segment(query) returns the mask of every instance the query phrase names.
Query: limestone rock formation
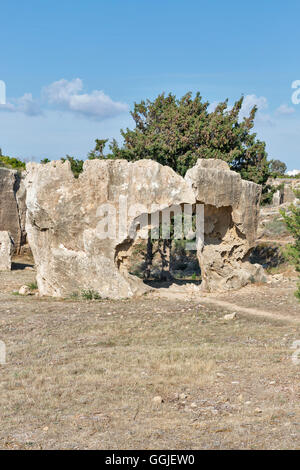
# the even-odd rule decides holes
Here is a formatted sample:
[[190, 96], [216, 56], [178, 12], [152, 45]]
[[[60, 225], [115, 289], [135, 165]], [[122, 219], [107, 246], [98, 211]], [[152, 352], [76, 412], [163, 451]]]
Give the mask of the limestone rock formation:
[[258, 222], [261, 187], [253, 182], [242, 180], [239, 174], [230, 170], [226, 162], [212, 159], [204, 160], [199, 159], [196, 165], [187, 172], [185, 179], [193, 189], [197, 202], [204, 204], [204, 246], [199, 248], [198, 254], [202, 275], [202, 289], [210, 291], [226, 290], [241, 287], [252, 281], [261, 281], [264, 276], [263, 270], [260, 265], [252, 264], [248, 260], [249, 252], [256, 238], [256, 233]]
[[[45, 165], [31, 163], [27, 164], [27, 175], [25, 180], [27, 191], [27, 233], [37, 269], [37, 284], [41, 295], [64, 296], [87, 289], [97, 291], [102, 297], [117, 298], [127, 298], [146, 290], [146, 286], [141, 280], [127, 273], [126, 262], [132, 250], [134, 226], [140, 221], [141, 226], [148, 226], [148, 214], [158, 212], [170, 206], [185, 203], [194, 203], [195, 198], [189, 185], [171, 169], [149, 160], [143, 160], [132, 163], [122, 160], [94, 160], [84, 162], [84, 170], [76, 180], [72, 174], [69, 162], [52, 162]], [[116, 237], [101, 239], [103, 215], [105, 208], [102, 204], [107, 204], [107, 210], [116, 215], [115, 222], [110, 224], [110, 229], [116, 233]]]
[[276, 207], [283, 204], [290, 204], [296, 202], [296, 198], [295, 191], [300, 191], [300, 178], [268, 178], [267, 184], [278, 189], [273, 195], [272, 201], [272, 205]]
[[11, 269], [11, 259], [13, 252], [14, 244], [9, 232], [5, 231], [0, 231], [0, 271], [10, 271]]
[[15, 170], [12, 170], [0, 167], [0, 231], [9, 231], [14, 241], [15, 251], [18, 253], [26, 238], [25, 226], [26, 210], [25, 198], [26, 200], [25, 188], [21, 174]]
[[[135, 241], [149, 226], [149, 215], [159, 214], [169, 208], [198, 202], [204, 204], [205, 214], [205, 233], [204, 246], [199, 246], [199, 256], [204, 288], [210, 291], [223, 290], [240, 287], [252, 280], [259, 280], [263, 274], [260, 266], [250, 264], [247, 259], [248, 253], [256, 237], [260, 195], [260, 186], [243, 180], [237, 173], [230, 171], [227, 164], [219, 160], [199, 160], [196, 166], [188, 171], [185, 180], [170, 168], [149, 160], [142, 160], [132, 163], [125, 160], [94, 160], [84, 162], [84, 169], [77, 180], [72, 174], [69, 162], [51, 162], [45, 165], [31, 163], [27, 165], [27, 174], [25, 179], [27, 212], [26, 230], [37, 268], [37, 281], [40, 295], [65, 296], [88, 289], [96, 292], [103, 297], [116, 298], [127, 298], [145, 291], [146, 287], [142, 281], [128, 273], [127, 266]], [[109, 226], [110, 234], [103, 238], [103, 231], [108, 231], [107, 220], [108, 214], [117, 216]]]

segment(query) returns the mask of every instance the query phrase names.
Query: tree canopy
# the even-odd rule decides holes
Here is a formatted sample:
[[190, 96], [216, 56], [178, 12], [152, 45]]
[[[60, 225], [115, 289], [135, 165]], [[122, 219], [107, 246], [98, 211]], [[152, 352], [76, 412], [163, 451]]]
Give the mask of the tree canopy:
[[280, 175], [278, 176], [283, 176], [285, 173], [287, 169], [287, 167], [285, 163], [279, 160], [272, 159], [271, 161], [270, 159], [269, 166], [270, 172], [275, 176]]
[[243, 178], [262, 184], [267, 180], [269, 173], [265, 143], [257, 139], [256, 133], [251, 131], [254, 125], [254, 120], [257, 109], [255, 105], [251, 110], [248, 117], [241, 119], [239, 117], [243, 102], [243, 96], [229, 109], [227, 100], [218, 104], [212, 112], [208, 111], [209, 103], [203, 102], [199, 92], [194, 98], [190, 92], [178, 100], [174, 94], [160, 94], [154, 101], [148, 100], [135, 104], [131, 115], [135, 123], [135, 129], [120, 130], [124, 141], [124, 145], [120, 148], [115, 140], [110, 144], [111, 154], [107, 157], [114, 158], [122, 158], [132, 161], [143, 159], [153, 159], [164, 165], [168, 165], [183, 176], [196, 162], [198, 158], [212, 158], [221, 159], [227, 162], [233, 170], [240, 172]]

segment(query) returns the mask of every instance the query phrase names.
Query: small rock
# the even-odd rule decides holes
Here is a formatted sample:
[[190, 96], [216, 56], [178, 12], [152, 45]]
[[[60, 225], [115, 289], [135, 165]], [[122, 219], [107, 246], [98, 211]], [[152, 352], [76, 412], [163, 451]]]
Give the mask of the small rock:
[[185, 393], [181, 393], [179, 396], [180, 399], [183, 400], [187, 398], [187, 395]]
[[237, 315], [236, 312], [232, 312], [234, 313], [224, 315], [223, 319], [224, 318], [226, 320], [231, 320], [235, 319]]
[[153, 403], [157, 405], [160, 404], [162, 404], [164, 402], [161, 396], [155, 396], [152, 400]]
[[262, 412], [263, 411], [259, 408], [256, 408], [254, 411], [255, 414], [261, 414]]
[[197, 404], [194, 402], [192, 402], [190, 406], [192, 408], [197, 408]]
[[47, 432], [49, 428], [46, 426], [43, 428], [43, 431]]
[[29, 287], [25, 285], [23, 285], [19, 290], [19, 294], [22, 295], [26, 296], [31, 295], [31, 291]]

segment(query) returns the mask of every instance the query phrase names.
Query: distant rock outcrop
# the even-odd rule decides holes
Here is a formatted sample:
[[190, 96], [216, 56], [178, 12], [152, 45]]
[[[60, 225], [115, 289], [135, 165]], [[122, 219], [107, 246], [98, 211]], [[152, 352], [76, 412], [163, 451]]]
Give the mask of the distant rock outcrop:
[[272, 202], [272, 206], [278, 206], [284, 204], [290, 204], [296, 201], [295, 189], [296, 190], [300, 191], [300, 178], [269, 178], [267, 184], [278, 189], [274, 192]]
[[[40, 295], [65, 296], [85, 290], [95, 291], [103, 297], [115, 298], [127, 298], [146, 291], [147, 287], [140, 279], [129, 274], [127, 268], [136, 237], [149, 228], [149, 215], [160, 215], [169, 208], [189, 204], [195, 207], [196, 202], [204, 204], [205, 228], [204, 246], [200, 242], [198, 249], [204, 288], [211, 291], [238, 288], [250, 281], [260, 279], [263, 273], [260, 266], [250, 264], [247, 260], [248, 253], [255, 239], [259, 207], [260, 187], [254, 183], [243, 181], [237, 173], [230, 171], [227, 164], [219, 160], [198, 160], [197, 165], [188, 172], [185, 179], [169, 168], [151, 160], [142, 160], [132, 163], [125, 160], [94, 160], [84, 162], [84, 168], [78, 179], [74, 178], [68, 160], [64, 164], [60, 161], [44, 164], [28, 163], [25, 181], [27, 196], [27, 217], [26, 230], [37, 269], [37, 281]], [[112, 237], [99, 236], [104, 227], [105, 211], [115, 216], [110, 228], [117, 235]]]

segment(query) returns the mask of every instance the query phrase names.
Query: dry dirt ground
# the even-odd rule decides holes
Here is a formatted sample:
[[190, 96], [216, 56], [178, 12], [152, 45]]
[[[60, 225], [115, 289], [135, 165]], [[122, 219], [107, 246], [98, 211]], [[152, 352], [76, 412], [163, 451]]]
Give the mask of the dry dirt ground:
[[[300, 440], [300, 362], [292, 361], [292, 343], [300, 338], [300, 308], [294, 296], [295, 279], [293, 275], [261, 285], [254, 284], [238, 291], [216, 296], [204, 295], [194, 286], [173, 286], [169, 289], [160, 289], [139, 299], [127, 301], [98, 301], [42, 299], [34, 295], [26, 297], [13, 294], [22, 285], [35, 282], [35, 271], [25, 268], [24, 260], [20, 260], [11, 273], [0, 273], [0, 339], [6, 343], [6, 364], [0, 365], [0, 401], [1, 405], [0, 448], [5, 449], [298, 449]], [[234, 320], [224, 320], [224, 314], [236, 312]], [[156, 396], [161, 396], [162, 403], [152, 402]]]

